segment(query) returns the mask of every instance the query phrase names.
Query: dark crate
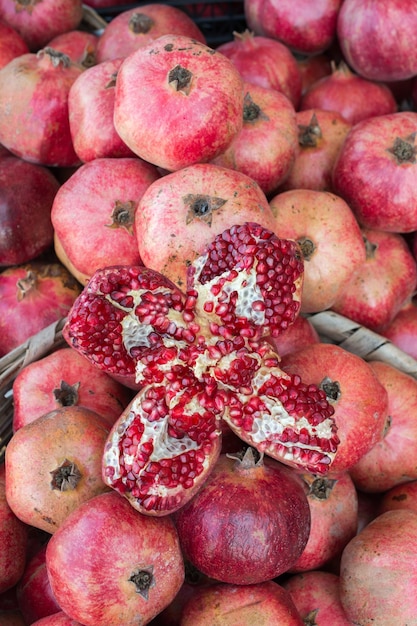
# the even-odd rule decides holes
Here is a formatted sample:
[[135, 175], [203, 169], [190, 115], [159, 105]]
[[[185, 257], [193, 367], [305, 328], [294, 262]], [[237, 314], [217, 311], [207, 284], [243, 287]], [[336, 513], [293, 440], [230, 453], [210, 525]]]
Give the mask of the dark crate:
[[[218, 0], [208, 0], [205, 2], [198, 2], [191, 0], [171, 0], [160, 4], [167, 4], [181, 9], [189, 15], [198, 26], [203, 33], [209, 46], [214, 48], [219, 45], [232, 40], [234, 32], [241, 33], [247, 28], [244, 12], [244, 8], [242, 0], [226, 0], [225, 2]], [[122, 5], [96, 9], [94, 10], [108, 23], [121, 12], [135, 8], [138, 8], [150, 2], [138, 2]]]

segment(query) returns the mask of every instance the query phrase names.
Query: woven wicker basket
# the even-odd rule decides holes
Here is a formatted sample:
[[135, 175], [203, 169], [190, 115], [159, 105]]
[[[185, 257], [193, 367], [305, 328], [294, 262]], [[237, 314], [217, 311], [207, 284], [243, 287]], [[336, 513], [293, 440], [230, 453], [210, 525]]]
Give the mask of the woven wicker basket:
[[[308, 316], [319, 335], [321, 341], [337, 345], [361, 357], [366, 361], [377, 360], [385, 362], [408, 374], [417, 379], [417, 361], [396, 347], [392, 342], [372, 331], [342, 316], [331, 311], [325, 311]], [[13, 401], [13, 383], [18, 373], [27, 365], [43, 357], [66, 344], [62, 336], [62, 329], [65, 323], [64, 317], [41, 331], [0, 359], [0, 463], [4, 458], [5, 448], [12, 435]]]

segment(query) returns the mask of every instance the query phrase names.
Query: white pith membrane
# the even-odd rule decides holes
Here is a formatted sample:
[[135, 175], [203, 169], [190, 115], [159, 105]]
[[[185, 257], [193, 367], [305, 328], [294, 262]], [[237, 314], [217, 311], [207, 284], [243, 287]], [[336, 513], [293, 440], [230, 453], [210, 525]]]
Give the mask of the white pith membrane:
[[[133, 300], [133, 306], [125, 307], [110, 297], [109, 293], [105, 296], [112, 306], [127, 313], [121, 321], [123, 345], [129, 355], [132, 348], [143, 347], [148, 348], [152, 346], [149, 340], [150, 333], [156, 332], [153, 326], [139, 321], [134, 312], [136, 308], [142, 301], [143, 294], [151, 292], [154, 294], [160, 294], [164, 296], [171, 296], [171, 291], [167, 288], [162, 287], [152, 290], [148, 289], [136, 290], [131, 290], [126, 293], [127, 298], [129, 295]], [[187, 325], [184, 321], [181, 312], [170, 308], [166, 316], [178, 328], [187, 329]], [[174, 347], [179, 350], [187, 345], [185, 341], [178, 340], [168, 335], [164, 336], [159, 334], [162, 344], [168, 348]], [[142, 372], [147, 368], [139, 360], [136, 365], [136, 383], [140, 384], [143, 380]], [[169, 371], [172, 363], [168, 362], [159, 366], [160, 372]]]
[[[252, 378], [253, 390], [253, 395], [258, 395], [267, 409], [253, 419], [253, 426], [250, 432], [236, 427], [226, 408], [223, 418], [238, 435], [243, 437], [254, 447], [285, 463], [303, 468], [308, 466], [305, 460], [299, 458], [304, 451], [316, 452], [318, 455], [328, 457], [330, 465], [335, 455], [333, 452], [324, 452], [321, 447], [298, 441], [282, 441], [281, 437], [285, 429], [289, 428], [297, 434], [304, 430], [312, 437], [329, 440], [334, 437], [334, 420], [330, 417], [325, 419], [316, 425], [312, 425], [305, 417], [295, 416], [288, 413], [282, 404], [277, 398], [259, 394], [259, 390], [270, 377], [274, 375], [278, 378], [291, 379], [286, 373], [279, 369], [261, 367]], [[246, 404], [249, 398], [243, 394], [235, 393], [242, 404]], [[316, 461], [312, 459], [312, 465]]]
[[[140, 445], [152, 442], [153, 450], [145, 466], [139, 471], [137, 482], [139, 484], [141, 473], [145, 473], [147, 467], [150, 463], [159, 462], [164, 459], [173, 459], [194, 450], [200, 449], [202, 444], [195, 441], [186, 435], [177, 439], [169, 436], [168, 430], [169, 422], [168, 415], [154, 421], [148, 420], [148, 413], [143, 410], [142, 401], [147, 391], [152, 385], [143, 388], [132, 403], [130, 411], [122, 423], [112, 432], [105, 449], [103, 457], [104, 466], [113, 468], [114, 472], [107, 482], [108, 486], [113, 486], [114, 481], [120, 479], [123, 484], [127, 484], [127, 475], [135, 460], [135, 455], [123, 454], [123, 460], [125, 475], [122, 474], [120, 460], [121, 456], [119, 443], [131, 425], [133, 421], [139, 420], [144, 427], [140, 440]], [[154, 474], [154, 484], [147, 490], [147, 496], [157, 496], [162, 498], [173, 497], [177, 493], [183, 493], [184, 489], [183, 483], [179, 483], [177, 487], [167, 487], [159, 482], [157, 474]], [[203, 417], [205, 410], [198, 402], [197, 396], [193, 396], [184, 407], [188, 413], [197, 413]], [[168, 405], [168, 409], [172, 410], [180, 401], [186, 390], [184, 389], [174, 397]], [[202, 476], [209, 463], [209, 455], [204, 455]], [[213, 439], [220, 436], [221, 432], [218, 428], [212, 435]], [[132, 500], [134, 506], [136, 498], [127, 493], [126, 497]]]
[[[221, 274], [215, 276], [210, 280], [201, 285], [199, 278], [208, 258], [208, 253], [197, 258], [193, 264], [195, 268], [194, 282], [193, 286], [197, 291], [199, 295], [197, 301], [196, 311], [200, 317], [208, 316], [203, 306], [208, 303], [213, 303], [213, 313], [215, 314], [216, 307], [220, 304], [224, 303], [229, 305], [230, 295], [235, 291], [238, 295], [234, 313], [238, 317], [245, 318], [257, 326], [261, 326], [265, 324], [265, 311], [253, 306], [255, 302], [265, 302], [261, 290], [256, 282], [258, 260], [255, 258], [252, 266], [249, 272], [241, 270], [237, 272], [237, 276], [231, 279], [228, 278], [235, 270], [228, 269]], [[212, 292], [212, 287], [223, 279], [226, 279], [222, 287], [220, 294], [216, 296]], [[217, 321], [221, 324], [221, 317], [216, 315]], [[222, 295], [222, 300], [219, 304], [219, 295]]]

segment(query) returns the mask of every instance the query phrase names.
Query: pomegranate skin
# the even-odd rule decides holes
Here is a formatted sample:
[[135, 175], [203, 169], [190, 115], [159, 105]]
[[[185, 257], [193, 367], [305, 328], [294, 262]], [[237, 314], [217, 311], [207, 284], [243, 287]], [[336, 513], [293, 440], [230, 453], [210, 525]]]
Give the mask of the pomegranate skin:
[[371, 522], [347, 544], [342, 555], [340, 570], [340, 592], [342, 605], [349, 619], [354, 623], [363, 626], [396, 626], [400, 624], [416, 624], [416, 597], [415, 593], [417, 576], [417, 513], [405, 509], [383, 513]]
[[0, 19], [0, 68], [4, 67], [7, 63], [18, 56], [29, 52], [28, 45], [18, 32], [11, 26]]
[[310, 530], [310, 511], [304, 489], [293, 471], [266, 457], [256, 464], [252, 461], [247, 468], [248, 461], [246, 457], [241, 461], [222, 453], [206, 482], [194, 498], [174, 514], [181, 545], [185, 557], [203, 573], [221, 582], [243, 585], [254, 584], [273, 579], [288, 570], [302, 552], [307, 542]]
[[207, 586], [196, 591], [186, 603], [182, 612], [180, 626], [232, 626], [251, 626], [256, 623], [260, 626], [300, 626], [304, 624], [289, 593], [280, 585], [273, 581], [267, 581], [254, 585], [243, 585], [219, 584]]

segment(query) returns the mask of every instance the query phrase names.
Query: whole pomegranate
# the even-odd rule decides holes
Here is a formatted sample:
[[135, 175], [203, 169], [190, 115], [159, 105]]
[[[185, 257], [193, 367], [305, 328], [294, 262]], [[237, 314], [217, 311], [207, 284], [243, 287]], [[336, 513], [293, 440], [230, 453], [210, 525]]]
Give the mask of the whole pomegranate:
[[[16, 431], [7, 446], [5, 456], [6, 486], [6, 497], [11, 508], [17, 516], [28, 524], [52, 534], [56, 531], [71, 512], [88, 499], [107, 490], [101, 478], [101, 461], [104, 444], [109, 431], [109, 426], [104, 419], [85, 407], [70, 406], [57, 409], [40, 417]], [[34, 470], [28, 472], [27, 468], [29, 460]]]
[[193, 594], [185, 604], [181, 616], [180, 626], [232, 626], [251, 626], [255, 623], [265, 626], [303, 626], [303, 622], [289, 593], [280, 585], [274, 581], [267, 581], [262, 583], [248, 585], [218, 584], [203, 587]]
[[15, 587], [25, 570], [28, 541], [28, 527], [22, 520], [17, 517], [8, 503], [6, 493], [6, 477], [4, 465], [0, 466], [0, 537], [2, 548], [0, 555], [0, 594]]
[[306, 545], [310, 530], [310, 510], [303, 485], [294, 472], [271, 459], [257, 455], [249, 446], [244, 454], [234, 458], [230, 455], [221, 455], [207, 480], [193, 499], [175, 513], [175, 521], [184, 555], [203, 573], [220, 581], [233, 584], [255, 584], [273, 579], [289, 569], [298, 559]]
[[49, 47], [68, 56], [73, 62], [79, 64], [85, 68], [89, 68], [97, 63], [96, 49], [99, 39], [99, 35], [95, 33], [84, 30], [78, 29], [67, 31], [51, 39], [48, 43]]
[[184, 563], [175, 526], [170, 517], [156, 518], [142, 515], [133, 509], [126, 500], [114, 492], [99, 495], [79, 506], [53, 535], [48, 543], [46, 554], [46, 565], [52, 590], [60, 606], [70, 617], [86, 626], [135, 626], [148, 623], [174, 599], [184, 581]]
[[145, 160], [169, 171], [178, 170], [195, 163], [210, 161], [227, 148], [243, 125], [243, 79], [233, 63], [222, 54], [187, 36], [167, 34], [130, 54], [121, 65], [116, 83], [114, 114], [114, 123], [117, 132], [133, 152]]
[[76, 28], [80, 25], [83, 15], [82, 0], [0, 0], [0, 19], [12, 26], [25, 40], [31, 51], [36, 52], [47, 44], [54, 37], [65, 32]]
[[79, 159], [74, 150], [70, 131], [68, 109], [68, 94], [73, 81], [85, 70], [82, 66], [72, 62], [69, 57], [49, 47], [45, 47], [37, 53], [29, 53], [18, 56], [0, 70], [0, 109], [2, 113], [0, 117], [0, 142], [14, 154], [32, 162], [47, 166], [71, 167], [79, 164]]
[[381, 514], [372, 521], [346, 545], [342, 555], [340, 569], [340, 595], [342, 604], [347, 616], [353, 623], [376, 626], [383, 626], [415, 623], [416, 606], [414, 589], [417, 572], [417, 513], [409, 510], [395, 510]]
[[32, 624], [37, 620], [60, 611], [60, 608], [56, 601], [51, 589], [46, 568], [46, 553], [47, 543], [40, 548], [26, 564], [24, 572], [17, 585], [16, 593], [18, 605], [27, 624]]
[[29, 48], [26, 42], [14, 28], [6, 22], [0, 19], [0, 68], [4, 67], [7, 63], [16, 57], [29, 52]]
[[0, 275], [0, 356], [4, 355], [40, 331], [61, 318], [66, 316], [75, 300], [81, 291], [81, 287], [61, 263], [47, 263], [34, 260], [23, 265], [13, 266], [3, 270]]

